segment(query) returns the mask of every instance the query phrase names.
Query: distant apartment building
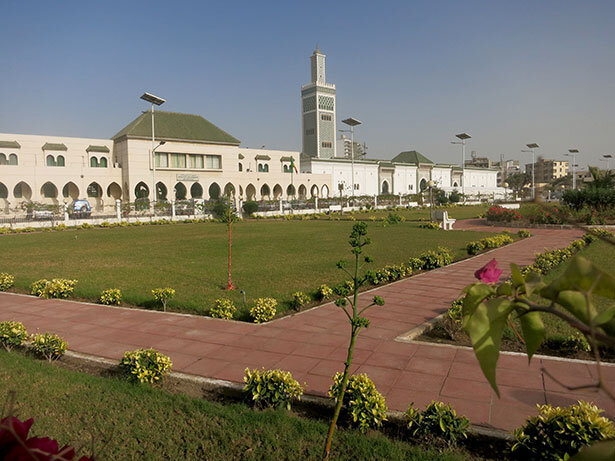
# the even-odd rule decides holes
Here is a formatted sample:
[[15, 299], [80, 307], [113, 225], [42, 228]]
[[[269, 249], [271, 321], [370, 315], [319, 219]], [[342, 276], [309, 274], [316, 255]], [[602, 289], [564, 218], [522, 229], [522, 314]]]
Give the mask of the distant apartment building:
[[[569, 162], [549, 159], [538, 158], [538, 159], [534, 165], [535, 170], [534, 172], [536, 184], [545, 183], [549, 183], [555, 179], [568, 175], [569, 166]], [[533, 164], [525, 164], [525, 171], [530, 174], [532, 173], [532, 168]]]
[[520, 172], [520, 162], [517, 160], [505, 160], [501, 159], [499, 162], [495, 162], [492, 164], [492, 168], [496, 168], [498, 170], [497, 179], [497, 183], [499, 187], [502, 187], [503, 183], [506, 182], [506, 179], [513, 174]]
[[489, 168], [492, 166], [491, 162], [488, 157], [479, 157], [477, 151], [471, 151], [471, 159], [465, 161], [465, 166], [471, 167], [482, 168]]

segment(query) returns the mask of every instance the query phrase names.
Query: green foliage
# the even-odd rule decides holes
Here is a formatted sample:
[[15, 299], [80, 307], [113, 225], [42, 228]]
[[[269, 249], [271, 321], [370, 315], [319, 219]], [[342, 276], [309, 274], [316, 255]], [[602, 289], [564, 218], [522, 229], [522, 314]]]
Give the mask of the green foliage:
[[422, 263], [421, 268], [423, 270], [430, 270], [445, 266], [452, 263], [452, 256], [450, 250], [443, 247], [439, 247], [435, 250], [429, 250], [421, 254], [419, 257]]
[[49, 333], [45, 333], [43, 334], [37, 334], [32, 336], [30, 345], [33, 352], [37, 355], [50, 361], [58, 359], [66, 353], [67, 343], [57, 335]]
[[527, 238], [531, 237], [531, 233], [528, 230], [522, 229], [518, 231], [517, 235], [521, 238]]
[[421, 228], [433, 230], [439, 230], [441, 229], [439, 224], [437, 222], [427, 221], [429, 222], [420, 223], [418, 227]]
[[582, 334], [578, 333], [566, 336], [556, 335], [550, 338], [546, 339], [544, 343], [546, 347], [567, 354], [573, 354], [577, 352], [588, 352], [591, 350], [591, 346], [585, 337]]
[[15, 280], [13, 275], [6, 273], [2, 272], [1, 274], [0, 272], [0, 291], [5, 291], [12, 287], [13, 287], [14, 283]]
[[146, 383], [153, 384], [161, 381], [166, 374], [172, 369], [172, 363], [171, 358], [151, 348], [149, 349], [140, 349], [125, 352], [119, 364], [120, 369], [127, 373], [131, 380]]
[[165, 288], [161, 288], [153, 289], [152, 292], [155, 301], [159, 302], [163, 307], [163, 311], [166, 311], [167, 304], [175, 295], [175, 289], [167, 287]]
[[461, 322], [463, 314], [462, 307], [463, 309], [463, 298], [454, 300], [451, 304], [451, 307], [447, 310], [446, 315], [450, 320], [457, 322]]
[[0, 322], [0, 345], [4, 347], [8, 351], [15, 347], [21, 347], [28, 337], [28, 335], [25, 326], [20, 322], [8, 321]]
[[469, 420], [463, 416], [458, 416], [456, 412], [450, 404], [432, 401], [422, 412], [414, 408], [412, 403], [408, 408], [405, 414], [411, 434], [416, 437], [423, 438], [428, 438], [432, 437], [444, 439], [450, 445], [456, 445], [459, 439], [467, 438], [467, 431], [469, 424]]
[[108, 289], [101, 292], [99, 300], [101, 304], [110, 305], [120, 305], [122, 298], [122, 294], [120, 290], [111, 288], [113, 289]]
[[306, 294], [303, 292], [299, 292], [292, 293], [292, 299], [291, 303], [294, 309], [299, 311], [302, 307], [310, 302], [310, 297]]
[[[343, 406], [346, 408], [353, 423], [359, 427], [362, 432], [365, 432], [368, 428], [381, 426], [383, 421], [387, 420], [387, 414], [388, 409], [385, 402], [385, 398], [380, 394], [372, 380], [365, 374], [351, 375], [343, 398]], [[333, 379], [333, 384], [329, 390], [329, 395], [335, 399], [339, 398], [343, 374], [337, 372]]]
[[245, 213], [249, 216], [250, 216], [257, 211], [258, 211], [258, 203], [254, 201], [246, 201], [245, 203], [244, 201], [242, 208], [244, 212]]
[[245, 384], [243, 389], [244, 393], [248, 394], [255, 405], [261, 408], [268, 407], [284, 407], [290, 411], [292, 399], [299, 400], [304, 391], [303, 387], [292, 376], [290, 372], [277, 369], [275, 370], [265, 370], [263, 367], [262, 371], [256, 369], [252, 370], [246, 368], [244, 380]]
[[324, 284], [319, 287], [317, 291], [317, 295], [318, 299], [323, 300], [329, 299], [333, 294], [333, 291], [328, 285]]
[[257, 298], [254, 305], [250, 310], [250, 314], [252, 317], [255, 323], [261, 323], [266, 322], [272, 320], [275, 316], [277, 309], [277, 302], [274, 298], [267, 297], [263, 298]]
[[234, 314], [237, 309], [232, 300], [225, 298], [220, 298], [215, 300], [215, 305], [209, 310], [209, 314], [211, 317], [223, 319], [232, 319]]
[[507, 233], [503, 233], [495, 236], [483, 238], [481, 240], [468, 243], [466, 249], [469, 255], [474, 255], [485, 249], [497, 248], [514, 242], [513, 238]]
[[615, 189], [611, 188], [587, 188], [565, 191], [562, 197], [564, 203], [573, 209], [579, 210], [585, 207], [597, 210], [605, 210], [615, 208]]
[[[563, 262], [571, 257], [588, 244], [596, 240], [596, 236], [589, 234], [585, 234], [583, 238], [573, 241], [568, 247], [561, 249], [549, 250], [536, 255], [534, 263], [531, 265], [524, 267], [521, 271], [524, 275], [530, 272], [535, 272], [543, 275], [548, 273]], [[606, 231], [608, 235], [612, 235], [610, 232]]]
[[392, 225], [401, 223], [405, 221], [405, 218], [400, 215], [397, 213], [391, 213], [393, 212], [389, 213], [385, 219], [385, 222]]
[[519, 211], [507, 208], [502, 207], [497, 205], [493, 205], [487, 212], [486, 215], [487, 220], [493, 222], [506, 222], [519, 221], [522, 217]]
[[77, 280], [59, 279], [46, 280], [45, 278], [32, 283], [31, 288], [31, 293], [42, 298], [67, 298], [72, 294], [77, 283]]
[[524, 426], [516, 430], [514, 434], [515, 439], [511, 450], [526, 459], [563, 460], [577, 453], [579, 449], [594, 442], [615, 437], [615, 425], [609, 420], [601, 415], [602, 410], [587, 402], [579, 401], [577, 405], [572, 405], [568, 407], [553, 407], [549, 405], [538, 405], [539, 414], [528, 419]]

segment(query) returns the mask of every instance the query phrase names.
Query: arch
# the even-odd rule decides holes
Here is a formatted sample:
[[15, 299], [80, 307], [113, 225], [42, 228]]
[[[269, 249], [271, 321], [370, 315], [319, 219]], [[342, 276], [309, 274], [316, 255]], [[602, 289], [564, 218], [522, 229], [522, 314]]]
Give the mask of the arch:
[[298, 193], [299, 199], [305, 199], [307, 194], [307, 190], [305, 185], [301, 184], [298, 189]]
[[453, 183], [453, 187], [459, 187], [457, 182], [456, 181]]
[[190, 193], [192, 198], [195, 199], [201, 199], [203, 196], [203, 189], [200, 183], [196, 182], [194, 183], [193, 183], [190, 189]]
[[72, 182], [67, 182], [64, 186], [62, 190], [62, 194], [64, 198], [70, 198], [74, 200], [77, 200], [79, 196], [79, 190], [76, 184]]
[[51, 155], [47, 155], [46, 158], [46, 166], [56, 166], [56, 163], [54, 157]]
[[57, 198], [58, 192], [57, 188], [54, 184], [50, 182], [47, 182], [41, 186], [41, 195], [45, 198], [49, 198], [53, 199]]
[[243, 166], [241, 162], [239, 162], [238, 165], [238, 169], [240, 172], [243, 171]]
[[317, 185], [315, 184], [311, 187], [310, 192], [310, 194], [312, 198], [318, 197], [319, 195], [319, 190]]
[[147, 185], [143, 182], [139, 182], [135, 187], [135, 195], [136, 199], [141, 199], [150, 197], [149, 196], [149, 189]]
[[187, 196], [187, 189], [186, 187], [183, 183], [179, 182], [175, 185], [174, 189], [175, 195], [175, 200], [185, 200]]
[[113, 182], [108, 186], [107, 191], [107, 197], [112, 198], [116, 200], [120, 200], [122, 196], [122, 190], [120, 185], [115, 182]]
[[227, 183], [224, 188], [224, 195], [228, 197], [234, 197], [235, 195], [235, 188], [233, 184], [231, 183]]
[[389, 184], [387, 180], [384, 180], [382, 183], [381, 190], [381, 194], [386, 195], [390, 194]]
[[99, 163], [99, 167], [106, 168], [108, 167], [108, 161], [106, 157], [101, 157]]
[[88, 185], [87, 190], [87, 196], [91, 198], [101, 198], [102, 196], [102, 190], [101, 186], [97, 183], [93, 182]]
[[6, 155], [4, 153], [0, 153], [0, 165], [6, 165], [8, 164]]
[[329, 189], [327, 185], [323, 185], [321, 189], [321, 197], [324, 198], [329, 198]]
[[159, 181], [156, 185], [156, 200], [163, 200], [161, 201], [167, 200], [168, 190], [165, 184]]
[[18, 158], [16, 154], [10, 154], [8, 160], [8, 165], [18, 165]]
[[271, 193], [270, 188], [267, 184], [263, 184], [260, 190], [261, 198], [263, 200], [268, 200], [272, 197], [270, 197]]
[[257, 170], [258, 172], [262, 172], [264, 171], [263, 166], [262, 164], [258, 164]]
[[424, 178], [420, 180], [419, 187], [422, 192], [423, 191], [427, 189], [427, 182], [425, 178]]
[[294, 186], [292, 184], [288, 186], [286, 190], [287, 197], [292, 197], [294, 198], [296, 194], [296, 190]]
[[243, 197], [244, 191], [243, 192], [243, 187], [241, 186], [239, 186], [239, 193], [240, 197]]
[[32, 196], [32, 191], [29, 185], [26, 183], [22, 181], [15, 185], [14, 189], [13, 190], [13, 196], [16, 198], [23, 198], [27, 200], [30, 200]]
[[287, 173], [290, 172], [289, 167], [288, 165], [283, 165], [283, 172]]
[[256, 190], [254, 186], [255, 185], [249, 184], [246, 188], [246, 196], [248, 201], [252, 201], [255, 200], [256, 196]]
[[90, 159], [90, 167], [91, 167], [95, 168], [99, 166], [97, 158], [94, 156], [93, 155]]
[[282, 187], [278, 184], [276, 184], [273, 189], [273, 198], [276, 200], [280, 199], [283, 193]]
[[263, 171], [265, 172], [269, 172], [269, 165], [267, 164], [266, 163], [263, 167]]
[[56, 166], [64, 167], [65, 165], [65, 160], [64, 156], [60, 155], [58, 155], [56, 161]]
[[6, 186], [2, 183], [0, 181], [0, 199], [7, 199], [8, 197], [8, 190]]
[[215, 182], [210, 185], [208, 190], [209, 198], [212, 199], [218, 199], [220, 196], [221, 191], [220, 186], [216, 183]]

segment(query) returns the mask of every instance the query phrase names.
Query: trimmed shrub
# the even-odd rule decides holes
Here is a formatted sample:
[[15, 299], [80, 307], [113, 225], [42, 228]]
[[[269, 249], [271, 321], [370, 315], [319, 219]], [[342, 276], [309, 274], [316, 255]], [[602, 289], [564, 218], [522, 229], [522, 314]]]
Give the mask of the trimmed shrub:
[[426, 270], [430, 270], [445, 266], [452, 262], [452, 256], [449, 249], [443, 247], [439, 247], [435, 250], [429, 250], [421, 254], [418, 258], [422, 261], [422, 265], [421, 269]]
[[531, 237], [531, 233], [528, 230], [522, 229], [518, 231], [517, 235], [521, 238], [527, 238]]
[[228, 320], [232, 319], [234, 314], [237, 309], [232, 300], [225, 298], [220, 298], [215, 300], [215, 305], [209, 311], [209, 315], [214, 318], [226, 319]]
[[515, 430], [514, 435], [515, 441], [510, 449], [526, 459], [557, 460], [566, 459], [575, 454], [583, 447], [594, 442], [615, 437], [615, 425], [608, 419], [601, 416], [602, 410], [587, 402], [579, 401], [578, 404], [567, 407], [553, 407], [549, 405], [537, 405], [540, 414], [528, 419], [525, 425]]
[[484, 238], [478, 241], [474, 241], [467, 244], [466, 249], [469, 255], [474, 255], [485, 249], [497, 248], [514, 242], [513, 238], [507, 233], [503, 233], [498, 235]]
[[[388, 409], [386, 405], [385, 399], [378, 391], [372, 380], [365, 374], [359, 374], [350, 376], [343, 400], [343, 408], [347, 411], [351, 421], [355, 426], [356, 424], [363, 433], [369, 428], [382, 426], [383, 421], [387, 420], [387, 414]], [[333, 378], [333, 384], [329, 390], [329, 395], [334, 398], [338, 398], [341, 386], [343, 374], [338, 372]]]
[[266, 298], [257, 298], [254, 306], [250, 309], [250, 313], [253, 318], [255, 323], [261, 323], [269, 321], [274, 318], [277, 309], [277, 301], [273, 298], [268, 297]]
[[421, 270], [423, 267], [423, 261], [419, 258], [411, 258], [408, 260], [407, 267], [409, 268], [413, 271]]
[[412, 435], [423, 438], [434, 437], [443, 439], [450, 445], [456, 445], [458, 440], [462, 438], [467, 438], [467, 429], [470, 421], [464, 416], [458, 416], [455, 410], [448, 404], [433, 401], [421, 412], [414, 408], [412, 403], [405, 414], [408, 422], [408, 426]]
[[250, 216], [257, 211], [258, 211], [258, 203], [254, 201], [247, 201], [243, 204], [242, 208], [244, 212], [245, 213], [249, 216]]
[[325, 284], [324, 284], [319, 287], [317, 292], [317, 296], [319, 300], [324, 300], [328, 299], [333, 295], [333, 291], [330, 287]]
[[172, 362], [168, 356], [160, 353], [154, 349], [139, 349], [132, 351], [126, 351], [118, 366], [128, 374], [131, 380], [146, 383], [153, 384], [161, 381], [166, 374], [171, 370]]
[[31, 288], [31, 293], [42, 298], [62, 298], [60, 299], [68, 298], [73, 292], [78, 280], [60, 279], [54, 279], [50, 280], [42, 279], [32, 283]]
[[462, 316], [463, 298], [455, 300], [451, 303], [451, 307], [447, 310], [446, 315], [448, 318], [456, 322], [461, 322]]
[[383, 220], [388, 224], [392, 224], [390, 225], [401, 223], [405, 221], [405, 218], [400, 215], [396, 213], [388, 213], [387, 217]]
[[438, 230], [441, 229], [439, 224], [436, 222], [429, 221], [429, 222], [422, 223], [417, 227], [421, 228], [434, 230]]
[[585, 337], [579, 333], [566, 336], [560, 335], [555, 335], [544, 340], [544, 346], [550, 349], [566, 354], [573, 354], [579, 352], [587, 352], [591, 351], [591, 346]]
[[302, 307], [310, 302], [310, 297], [306, 294], [302, 292], [297, 292], [293, 293], [292, 298], [293, 298], [291, 302], [292, 305], [295, 310], [300, 310], [301, 308]]
[[485, 249], [485, 246], [483, 242], [479, 240], [480, 241], [473, 241], [468, 243], [466, 247], [467, 253], [471, 255], [475, 255], [479, 253], [481, 251]]
[[275, 370], [251, 370], [246, 367], [244, 380], [245, 384], [243, 391], [251, 397], [251, 401], [259, 408], [272, 407], [284, 407], [290, 411], [292, 399], [299, 399], [304, 392], [303, 387], [292, 376], [290, 372], [277, 369]]
[[6, 273], [0, 273], [0, 291], [5, 291], [14, 286], [14, 276], [10, 274]]
[[67, 344], [62, 338], [57, 335], [49, 333], [45, 333], [43, 334], [37, 334], [32, 336], [30, 346], [34, 353], [39, 356], [46, 359], [51, 362], [52, 361], [60, 358], [66, 352]]
[[175, 290], [171, 288], [167, 287], [165, 288], [161, 288], [153, 289], [152, 292], [154, 299], [162, 305], [164, 311], [166, 312], [166, 308], [169, 301], [171, 299], [175, 296]]
[[0, 344], [8, 351], [15, 347], [21, 347], [28, 337], [28, 335], [25, 326], [20, 322], [8, 321], [0, 322]]
[[118, 305], [121, 303], [122, 297], [121, 291], [118, 289], [108, 289], [101, 292], [99, 300], [101, 304], [110, 305]]
[[490, 207], [486, 214], [487, 221], [500, 222], [506, 222], [517, 221], [521, 220], [521, 215], [519, 211], [510, 209], [495, 205], [495, 206]]

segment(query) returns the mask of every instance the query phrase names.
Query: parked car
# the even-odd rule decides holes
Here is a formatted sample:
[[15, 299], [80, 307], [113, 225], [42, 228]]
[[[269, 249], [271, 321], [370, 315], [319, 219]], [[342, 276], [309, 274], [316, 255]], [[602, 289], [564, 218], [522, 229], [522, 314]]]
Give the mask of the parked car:
[[88, 200], [83, 199], [79, 199], [74, 201], [70, 204], [68, 208], [68, 212], [70, 217], [76, 219], [87, 218], [91, 216], [91, 207]]

